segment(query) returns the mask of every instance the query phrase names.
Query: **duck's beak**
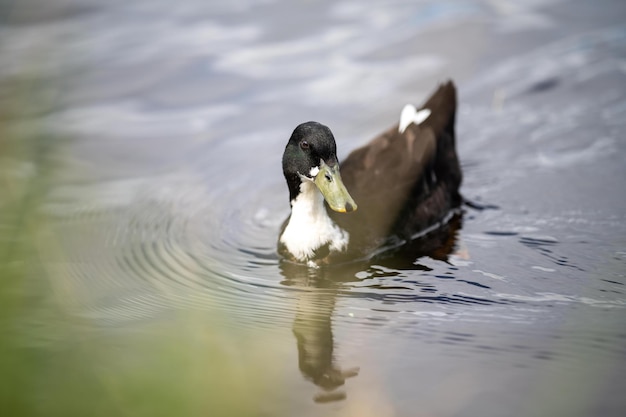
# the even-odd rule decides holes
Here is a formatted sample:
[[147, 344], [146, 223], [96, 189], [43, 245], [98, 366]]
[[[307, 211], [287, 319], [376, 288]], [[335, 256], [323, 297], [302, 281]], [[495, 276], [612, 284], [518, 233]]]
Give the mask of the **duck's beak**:
[[327, 165], [322, 159], [318, 174], [315, 177], [314, 182], [324, 197], [326, 201], [332, 210], [343, 213], [348, 212], [355, 211], [357, 206], [342, 182], [339, 170], [339, 164], [336, 163], [332, 166]]

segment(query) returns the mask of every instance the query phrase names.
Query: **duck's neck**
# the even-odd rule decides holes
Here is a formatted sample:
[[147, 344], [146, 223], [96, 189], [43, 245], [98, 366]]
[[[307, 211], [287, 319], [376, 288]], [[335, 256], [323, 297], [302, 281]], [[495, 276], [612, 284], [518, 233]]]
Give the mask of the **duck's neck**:
[[291, 202], [291, 214], [287, 225], [280, 239], [290, 253], [298, 260], [304, 262], [308, 261], [315, 257], [316, 250], [328, 244], [330, 251], [341, 251], [347, 248], [349, 237], [348, 233], [339, 228], [328, 215], [322, 195], [312, 181], [303, 180], [299, 186], [300, 191]]

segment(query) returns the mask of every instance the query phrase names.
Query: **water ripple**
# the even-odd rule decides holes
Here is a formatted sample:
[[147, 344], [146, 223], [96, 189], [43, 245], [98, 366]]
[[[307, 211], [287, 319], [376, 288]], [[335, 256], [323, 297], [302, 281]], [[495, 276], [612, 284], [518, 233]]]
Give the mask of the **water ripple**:
[[[445, 263], [421, 264], [410, 258], [386, 257], [371, 265], [367, 263], [317, 270], [281, 263], [275, 249], [277, 234], [288, 209], [283, 193], [283, 182], [264, 184], [250, 190], [245, 180], [215, 188], [204, 183], [205, 179], [190, 175], [174, 175], [142, 180], [114, 182], [103, 188], [100, 184], [59, 187], [47, 206], [48, 212], [56, 218], [60, 234], [64, 235], [63, 243], [70, 259], [73, 292], [89, 317], [102, 316], [108, 322], [146, 319], [179, 307], [221, 308], [245, 322], [272, 319], [280, 321], [291, 321], [299, 293], [314, 291], [329, 297], [351, 297], [374, 300], [376, 304], [407, 303], [450, 305], [496, 305], [506, 301], [493, 298], [488, 284], [476, 281], [484, 278], [461, 279], [458, 268]], [[95, 245], [86, 245], [83, 241], [88, 235]], [[451, 285], [437, 282], [451, 279]], [[480, 291], [472, 295], [470, 287]], [[277, 194], [282, 198], [266, 198]], [[209, 169], [204, 175], [213, 176]], [[460, 294], [463, 287], [468, 294]]]

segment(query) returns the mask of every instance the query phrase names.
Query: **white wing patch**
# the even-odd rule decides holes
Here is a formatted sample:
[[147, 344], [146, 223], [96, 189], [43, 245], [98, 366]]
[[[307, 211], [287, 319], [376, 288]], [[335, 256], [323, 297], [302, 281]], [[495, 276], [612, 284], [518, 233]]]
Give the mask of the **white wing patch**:
[[431, 114], [431, 110], [426, 108], [421, 110], [417, 111], [416, 107], [411, 104], [406, 104], [401, 112], [400, 120], [398, 129], [399, 133], [403, 133], [410, 124], [414, 123], [418, 125], [425, 121]]

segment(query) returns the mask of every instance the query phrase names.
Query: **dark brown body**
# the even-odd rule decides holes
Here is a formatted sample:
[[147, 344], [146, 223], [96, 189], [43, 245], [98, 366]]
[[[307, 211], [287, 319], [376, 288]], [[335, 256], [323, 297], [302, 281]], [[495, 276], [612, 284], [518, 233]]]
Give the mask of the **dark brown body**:
[[364, 146], [352, 152], [343, 162], [340, 169], [344, 183], [359, 207], [356, 212], [345, 214], [328, 210], [329, 215], [343, 229], [350, 232], [350, 242], [347, 253], [338, 257], [343, 258], [357, 258], [365, 256], [393, 238], [407, 239], [447, 217], [452, 209], [459, 206], [461, 202], [459, 191], [462, 175], [455, 147], [455, 136], [456, 90], [452, 81], [440, 86], [421, 108], [431, 109], [431, 114], [421, 125], [410, 124], [403, 134], [398, 132], [398, 125], [394, 126]]

